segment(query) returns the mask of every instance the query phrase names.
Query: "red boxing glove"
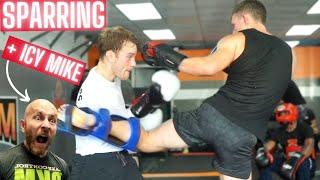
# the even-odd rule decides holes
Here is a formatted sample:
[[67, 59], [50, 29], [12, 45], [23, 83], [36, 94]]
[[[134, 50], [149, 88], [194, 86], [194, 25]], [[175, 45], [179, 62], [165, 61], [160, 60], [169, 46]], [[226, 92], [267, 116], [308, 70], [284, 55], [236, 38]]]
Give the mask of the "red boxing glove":
[[157, 66], [157, 62], [156, 57], [155, 47], [161, 44], [163, 44], [163, 42], [159, 41], [152, 41], [145, 43], [142, 50], [142, 54], [144, 59], [146, 63], [152, 66]]

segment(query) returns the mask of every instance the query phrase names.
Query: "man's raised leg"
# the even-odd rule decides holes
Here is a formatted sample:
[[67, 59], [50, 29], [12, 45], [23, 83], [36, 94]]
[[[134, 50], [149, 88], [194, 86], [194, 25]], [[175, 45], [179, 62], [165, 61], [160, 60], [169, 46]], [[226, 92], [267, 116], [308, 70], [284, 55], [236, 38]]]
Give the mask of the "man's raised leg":
[[[173, 122], [171, 119], [165, 122], [157, 128], [150, 131], [146, 131], [142, 128], [141, 127], [140, 139], [138, 143], [138, 149], [144, 152], [154, 152], [161, 151], [165, 150], [169, 148], [182, 148], [187, 147], [187, 145], [177, 133], [174, 127]], [[129, 124], [125, 121], [112, 121], [112, 127], [110, 133], [110, 135], [114, 136], [118, 138], [123, 141], [127, 141], [130, 135], [130, 129]]]

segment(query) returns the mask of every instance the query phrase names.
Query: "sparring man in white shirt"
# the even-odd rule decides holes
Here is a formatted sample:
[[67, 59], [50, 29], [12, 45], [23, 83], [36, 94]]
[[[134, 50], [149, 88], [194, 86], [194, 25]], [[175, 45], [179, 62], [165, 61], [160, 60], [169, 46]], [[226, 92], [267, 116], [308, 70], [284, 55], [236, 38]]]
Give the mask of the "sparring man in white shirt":
[[[96, 45], [100, 55], [98, 64], [90, 71], [88, 76], [82, 85], [78, 94], [76, 103], [78, 107], [87, 107], [95, 111], [104, 108], [108, 109], [111, 114], [115, 114], [127, 118], [133, 115], [125, 108], [125, 104], [121, 90], [120, 81], [128, 79], [131, 71], [136, 64], [135, 59], [137, 52], [137, 47], [138, 41], [133, 33], [121, 27], [108, 28], [100, 33]], [[80, 136], [76, 134], [76, 154], [72, 168], [72, 179], [82, 180], [89, 179], [143, 179], [141, 174], [132, 156], [121, 148], [112, 145], [92, 135]]]

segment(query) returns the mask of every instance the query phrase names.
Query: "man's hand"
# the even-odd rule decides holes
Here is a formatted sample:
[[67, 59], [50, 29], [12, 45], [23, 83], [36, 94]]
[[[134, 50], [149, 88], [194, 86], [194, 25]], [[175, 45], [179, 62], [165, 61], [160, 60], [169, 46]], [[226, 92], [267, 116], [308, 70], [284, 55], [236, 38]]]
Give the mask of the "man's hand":
[[137, 117], [143, 117], [152, 112], [161, 106], [163, 103], [171, 101], [176, 94], [180, 87], [180, 82], [176, 75], [168, 71], [164, 70], [160, 70], [153, 74], [152, 79], [152, 85], [140, 96], [136, 99], [134, 101], [132, 104], [131, 108], [130, 108], [132, 113]]
[[284, 162], [282, 166], [281, 167], [280, 171], [282, 175], [286, 178], [291, 179], [295, 179], [295, 176], [296, 172], [301, 164], [305, 159], [305, 157], [302, 153], [298, 152], [294, 152], [290, 153], [288, 160]]
[[257, 151], [256, 155], [255, 160], [257, 164], [260, 168], [264, 168], [268, 166], [273, 163], [274, 159], [271, 153], [265, 151], [264, 147], [260, 147]]
[[170, 46], [169, 45], [157, 42], [147, 42], [143, 47], [142, 53], [146, 63], [152, 66], [161, 66], [170, 69], [179, 71], [179, 66], [182, 61], [186, 58], [188, 58], [186, 56], [176, 51]]

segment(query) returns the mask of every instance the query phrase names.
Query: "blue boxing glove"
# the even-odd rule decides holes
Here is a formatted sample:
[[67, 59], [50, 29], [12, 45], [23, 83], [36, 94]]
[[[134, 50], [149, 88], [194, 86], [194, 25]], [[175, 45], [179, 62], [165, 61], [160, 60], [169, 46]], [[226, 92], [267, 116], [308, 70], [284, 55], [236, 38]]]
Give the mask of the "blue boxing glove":
[[135, 152], [136, 151], [136, 147], [138, 143], [140, 136], [140, 121], [138, 118], [134, 117], [126, 118], [116, 115], [111, 115], [111, 119], [114, 120], [127, 120], [130, 126], [131, 133], [130, 137], [127, 142], [123, 142], [118, 140], [117, 138], [113, 138], [112, 136], [108, 136], [110, 137], [108, 141], [110, 143], [118, 147]]
[[99, 109], [98, 113], [88, 108], [79, 108], [83, 111], [89, 114], [90, 114], [94, 115], [95, 119], [95, 124], [93, 128], [94, 129], [91, 129], [89, 134], [94, 136], [105, 141], [107, 141], [108, 137], [111, 127], [111, 120], [109, 112], [107, 109]]
[[87, 113], [72, 105], [66, 104], [61, 106], [58, 110], [58, 124], [57, 124], [59, 132], [64, 132], [70, 134], [84, 136], [90, 134], [91, 130], [97, 124], [95, 116], [91, 113]]

